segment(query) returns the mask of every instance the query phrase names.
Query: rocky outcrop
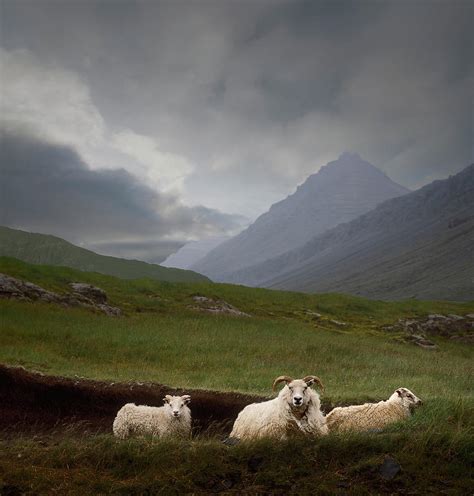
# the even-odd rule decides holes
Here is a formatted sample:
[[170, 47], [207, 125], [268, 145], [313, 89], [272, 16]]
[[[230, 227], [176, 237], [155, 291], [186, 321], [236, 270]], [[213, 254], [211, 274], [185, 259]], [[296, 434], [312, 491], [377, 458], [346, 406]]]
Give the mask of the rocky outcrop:
[[22, 301], [42, 301], [50, 303], [54, 303], [70, 307], [83, 307], [99, 311], [110, 316], [118, 316], [122, 314], [119, 308], [111, 306], [107, 303], [107, 294], [101, 289], [91, 285], [83, 283], [70, 283], [72, 293], [60, 294], [45, 289], [28, 281], [23, 281], [7, 275], [0, 273], [0, 298], [21, 300]]
[[468, 314], [463, 316], [452, 314], [445, 315], [441, 314], [431, 314], [426, 317], [420, 318], [400, 319], [393, 325], [384, 326], [383, 330], [391, 332], [402, 332], [406, 334], [405, 341], [410, 342], [425, 348], [435, 348], [436, 344], [429, 340], [427, 336], [441, 336], [456, 341], [467, 343], [474, 344], [474, 314]]
[[242, 317], [251, 317], [248, 313], [243, 312], [237, 308], [223, 300], [217, 300], [209, 298], [204, 296], [197, 295], [193, 297], [193, 301], [198, 305], [191, 305], [187, 307], [194, 310], [204, 311], [208, 313], [219, 314], [225, 314], [237, 316]]

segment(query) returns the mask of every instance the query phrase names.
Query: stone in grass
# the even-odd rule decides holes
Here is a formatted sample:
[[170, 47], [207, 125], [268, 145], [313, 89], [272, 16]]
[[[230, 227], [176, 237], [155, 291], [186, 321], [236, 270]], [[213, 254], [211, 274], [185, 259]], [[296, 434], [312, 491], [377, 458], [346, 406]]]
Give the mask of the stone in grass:
[[401, 471], [401, 467], [397, 460], [391, 456], [387, 455], [382, 463], [379, 468], [379, 473], [381, 477], [385, 480], [391, 480]]
[[231, 437], [229, 437], [223, 440], [223, 444], [227, 445], [228, 446], [234, 446], [240, 443], [240, 440], [237, 438]]
[[343, 322], [332, 319], [333, 320], [329, 320], [329, 322], [339, 327], [344, 327], [348, 325], [346, 322]]

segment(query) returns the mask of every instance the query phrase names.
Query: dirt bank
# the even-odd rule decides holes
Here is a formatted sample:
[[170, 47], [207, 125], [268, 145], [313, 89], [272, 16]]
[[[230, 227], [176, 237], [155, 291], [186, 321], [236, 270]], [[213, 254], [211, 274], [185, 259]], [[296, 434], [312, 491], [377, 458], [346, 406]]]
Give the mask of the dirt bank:
[[127, 402], [160, 406], [163, 404], [162, 398], [167, 394], [190, 394], [192, 398], [192, 414], [196, 430], [208, 430], [221, 433], [228, 432], [239, 411], [247, 404], [264, 399], [256, 396], [200, 390], [182, 390], [155, 383], [110, 383], [90, 380], [59, 377], [30, 372], [22, 368], [0, 365], [0, 430], [7, 434], [17, 432], [40, 432], [71, 427], [77, 428], [81, 431], [110, 431], [117, 410]]

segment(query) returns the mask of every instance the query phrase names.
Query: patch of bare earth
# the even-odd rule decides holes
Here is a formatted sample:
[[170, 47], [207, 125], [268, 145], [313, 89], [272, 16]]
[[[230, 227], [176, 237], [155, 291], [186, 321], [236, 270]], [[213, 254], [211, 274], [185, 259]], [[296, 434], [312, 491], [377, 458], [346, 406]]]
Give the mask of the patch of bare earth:
[[116, 413], [123, 405], [129, 402], [154, 406], [162, 406], [165, 394], [190, 394], [192, 398], [192, 411], [194, 426], [197, 431], [228, 432], [239, 412], [248, 404], [264, 398], [249, 395], [201, 390], [178, 389], [160, 384], [132, 382], [126, 383], [111, 383], [78, 378], [77, 379], [45, 375], [28, 371], [20, 367], [10, 367], [0, 364], [0, 431], [5, 433], [32, 432], [42, 432], [64, 428], [76, 428], [82, 431], [109, 432]]

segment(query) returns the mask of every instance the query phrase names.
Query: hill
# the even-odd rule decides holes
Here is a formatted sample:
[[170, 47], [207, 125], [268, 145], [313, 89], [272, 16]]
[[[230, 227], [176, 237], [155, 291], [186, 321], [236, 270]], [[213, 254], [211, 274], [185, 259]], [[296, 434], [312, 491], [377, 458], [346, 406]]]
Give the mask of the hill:
[[304, 183], [298, 187], [295, 193], [274, 205], [243, 232], [220, 245], [190, 268], [204, 274], [217, 281], [234, 281], [233, 273], [247, 267], [257, 264], [303, 245], [313, 237], [341, 223], [351, 220], [375, 207], [379, 202], [408, 193], [407, 189], [395, 183], [382, 172], [371, 164], [363, 160], [356, 154], [344, 153], [336, 160], [321, 168], [319, 172], [308, 177]]
[[148, 278], [165, 281], [178, 282], [207, 281], [206, 277], [193, 271], [170, 268], [135, 260], [129, 260], [108, 256], [100, 255], [91, 251], [74, 245], [60, 238], [54, 236], [27, 232], [0, 226], [0, 256], [13, 257], [30, 263], [63, 266], [74, 268], [85, 271], [93, 271], [127, 279]]
[[235, 275], [234, 281], [281, 289], [315, 292], [335, 291], [375, 298], [392, 299], [412, 297], [427, 299], [473, 300], [474, 293], [474, 163], [458, 174], [445, 180], [434, 182], [414, 192], [385, 202], [370, 212], [348, 223], [343, 224], [313, 239], [300, 249], [294, 250]]

